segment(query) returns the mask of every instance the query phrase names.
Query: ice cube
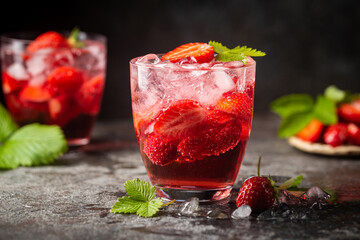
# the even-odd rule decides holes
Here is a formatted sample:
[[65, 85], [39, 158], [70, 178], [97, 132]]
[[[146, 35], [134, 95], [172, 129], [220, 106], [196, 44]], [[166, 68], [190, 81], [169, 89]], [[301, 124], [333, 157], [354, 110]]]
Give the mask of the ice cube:
[[214, 209], [216, 210], [211, 210], [207, 212], [207, 218], [212, 219], [227, 219], [229, 218], [227, 214], [222, 211], [218, 209]]
[[199, 199], [195, 197], [192, 197], [181, 204], [179, 209], [179, 215], [190, 216], [194, 214], [195, 214], [199, 207]]
[[223, 71], [214, 71], [212, 74], [213, 80], [218, 89], [223, 93], [233, 90], [236, 86], [234, 80], [227, 74]]
[[237, 68], [242, 67], [245, 65], [240, 61], [229, 61], [231, 62], [227, 62], [223, 64], [224, 67], [231, 68]]
[[22, 81], [27, 80], [29, 79], [29, 75], [22, 63], [16, 62], [14, 63], [8, 67], [7, 72], [9, 75], [17, 80]]
[[300, 197], [306, 204], [312, 208], [313, 207], [317, 207], [321, 209], [324, 206], [328, 204], [328, 201], [327, 201], [330, 197], [330, 195], [319, 187], [318, 186], [314, 186], [310, 188], [304, 193]]
[[45, 73], [51, 70], [51, 62], [52, 58], [50, 54], [54, 51], [53, 49], [49, 48], [44, 48], [46, 49], [41, 49], [35, 52], [26, 62], [26, 66], [29, 72], [32, 76], [34, 76]]
[[156, 64], [160, 62], [160, 58], [155, 54], [148, 54], [144, 56], [137, 59], [136, 62], [136, 63], [140, 65], [145, 64], [143, 65], [152, 64]]
[[251, 207], [249, 205], [243, 204], [245, 205], [242, 205], [235, 210], [231, 215], [232, 218], [234, 219], [238, 219], [245, 218], [250, 216], [252, 211]]
[[274, 206], [267, 210], [259, 214], [257, 217], [258, 220], [285, 221], [295, 221], [313, 219], [318, 219], [319, 217], [318, 213], [312, 209], [307, 207], [301, 206], [289, 206], [284, 203], [282, 203], [277, 206]]
[[279, 190], [279, 192], [278, 199], [280, 203], [284, 203], [288, 205], [301, 205], [303, 204], [303, 200], [295, 196], [288, 191], [286, 190]]
[[188, 64], [192, 64], [197, 63], [197, 61], [195, 57], [191, 56], [181, 59], [179, 62], [176, 63], [179, 65]]
[[42, 74], [32, 77], [29, 83], [30, 86], [41, 86], [45, 83], [47, 78], [46, 75]]

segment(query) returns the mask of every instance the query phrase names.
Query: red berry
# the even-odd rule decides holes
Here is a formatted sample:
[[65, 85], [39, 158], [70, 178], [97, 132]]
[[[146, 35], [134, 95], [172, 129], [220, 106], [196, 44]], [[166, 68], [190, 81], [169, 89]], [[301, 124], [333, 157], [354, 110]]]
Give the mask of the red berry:
[[347, 131], [348, 143], [355, 145], [356, 145], [360, 146], [360, 127], [353, 123], [349, 123], [347, 127]]
[[69, 47], [69, 45], [66, 38], [64, 37], [60, 34], [56, 32], [52, 31], [41, 34], [35, 40], [30, 43], [27, 48], [27, 51], [31, 53], [44, 48], [64, 48]]
[[58, 89], [65, 92], [73, 92], [79, 89], [81, 85], [82, 85], [84, 81], [84, 77], [82, 72], [79, 70], [72, 67], [64, 66], [62, 67], [56, 68], [55, 70], [50, 73], [48, 77], [47, 82], [49, 85]]
[[51, 91], [45, 86], [34, 86], [26, 85], [28, 86], [24, 87], [20, 93], [20, 97], [21, 101], [26, 101], [40, 103], [48, 101], [51, 97]]
[[2, 85], [3, 91], [6, 95], [7, 94], [20, 89], [25, 85], [27, 84], [27, 81], [19, 80], [16, 79], [9, 75], [8, 73], [4, 72], [2, 74]]
[[207, 156], [218, 155], [224, 153], [233, 148], [239, 143], [242, 131], [241, 124], [236, 121], [234, 116], [228, 113], [219, 111], [214, 111], [207, 116], [206, 120], [200, 131], [198, 131], [195, 135], [186, 137], [182, 140], [178, 146], [178, 151], [184, 157], [194, 160], [198, 160], [202, 159]]
[[238, 118], [245, 120], [250, 120], [252, 115], [253, 108], [252, 107], [252, 102], [248, 94], [244, 93], [237, 92], [233, 92], [231, 93], [227, 93], [223, 95], [223, 96], [218, 102], [215, 107], [215, 109], [231, 113], [231, 114], [235, 114]]
[[340, 118], [348, 122], [353, 123], [360, 124], [360, 99], [358, 99], [350, 103], [341, 104], [338, 110], [338, 114]]
[[323, 137], [324, 142], [327, 144], [331, 145], [332, 147], [336, 147], [341, 145], [346, 141], [347, 137], [347, 125], [343, 123], [339, 123], [331, 125], [325, 130]]
[[99, 110], [100, 110], [101, 100], [105, 84], [105, 80], [103, 75], [98, 75], [83, 83], [75, 97], [78, 103], [82, 110], [85, 114], [94, 115], [98, 114]]
[[187, 43], [189, 44], [184, 44], [178, 47], [162, 56], [161, 60], [164, 61], [164, 60], [168, 60], [171, 62], [177, 62], [183, 59], [191, 56], [195, 58], [196, 59], [198, 63], [202, 63], [209, 62], [214, 58], [214, 48], [211, 46], [205, 43]]
[[252, 177], [246, 180], [240, 188], [236, 203], [238, 207], [245, 204], [251, 207], [252, 211], [256, 212], [260, 212], [265, 210], [271, 207], [274, 203], [276, 194], [275, 193], [274, 187], [269, 179], [265, 177], [261, 177], [257, 176], [258, 177]]
[[64, 95], [60, 95], [60, 96], [50, 99], [48, 103], [49, 113], [50, 117], [50, 121], [52, 124], [56, 124], [62, 127], [63, 126], [73, 119], [78, 116], [79, 112], [79, 110], [74, 101], [70, 96]]
[[154, 125], [154, 131], [159, 134], [165, 137], [170, 138], [180, 138], [190, 134], [198, 128], [204, 120], [206, 115], [204, 110], [197, 102], [190, 100], [181, 100], [174, 103], [161, 114], [158, 118]]
[[147, 138], [144, 143], [144, 152], [152, 163], [162, 166], [169, 164], [177, 159], [178, 154], [177, 151], [177, 142], [166, 139], [158, 135], [152, 134], [147, 137]]
[[317, 142], [319, 140], [322, 133], [324, 127], [323, 123], [316, 119], [313, 119], [306, 127], [299, 132], [298, 132], [296, 136], [301, 139], [305, 141], [313, 142]]

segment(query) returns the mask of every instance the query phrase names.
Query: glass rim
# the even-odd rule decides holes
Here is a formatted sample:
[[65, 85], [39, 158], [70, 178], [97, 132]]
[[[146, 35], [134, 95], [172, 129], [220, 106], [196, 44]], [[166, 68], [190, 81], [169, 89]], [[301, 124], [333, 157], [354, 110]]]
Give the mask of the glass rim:
[[[183, 65], [176, 65], [179, 67], [175, 68], [167, 67], [160, 66], [162, 67], [155, 65], [157, 64], [142, 64], [136, 63], [137, 59], [142, 57], [144, 56], [137, 56], [139, 57], [132, 58], [129, 62], [129, 64], [138, 67], [142, 67], [156, 69], [173, 69], [174, 71], [178, 70], [185, 71], [222, 71], [232, 69], [247, 69], [251, 67], [256, 66], [256, 61], [249, 65], [243, 65], [238, 67], [230, 66], [224, 66], [218, 67], [212, 68], [214, 67], [205, 66], [202, 68], [185, 68], [181, 66]], [[195, 64], [201, 66], [202, 64], [207, 64], [205, 63], [194, 63], [192, 64], [185, 64], [188, 65], [193, 65]], [[160, 57], [165, 54], [163, 53], [159, 54], [154, 54]], [[226, 62], [217, 61], [220, 63], [224, 63]], [[235, 62], [241, 62], [239, 61], [232, 61]]]
[[[68, 36], [71, 32], [71, 30], [51, 30], [47, 31], [33, 30], [27, 30], [21, 31], [11, 31], [0, 34], [0, 38], [1, 42], [8, 41], [14, 41], [21, 42], [25, 44], [32, 42], [35, 38], [41, 34], [46, 32], [53, 31], [57, 32], [61, 34], [66, 38], [66, 33]], [[100, 40], [105, 42], [106, 43], [107, 42], [107, 38], [105, 35], [98, 33], [81, 31], [79, 32], [87, 35], [85, 36], [89, 36], [91, 40], [92, 39]], [[22, 36], [33, 36], [31, 37], [20, 37]]]

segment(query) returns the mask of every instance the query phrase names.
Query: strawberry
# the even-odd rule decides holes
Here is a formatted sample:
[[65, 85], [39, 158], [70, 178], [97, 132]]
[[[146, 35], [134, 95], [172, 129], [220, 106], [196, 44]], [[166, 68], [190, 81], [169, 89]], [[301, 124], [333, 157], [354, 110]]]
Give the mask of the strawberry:
[[53, 98], [48, 101], [49, 114], [50, 116], [50, 121], [52, 124], [56, 124], [62, 127], [65, 125], [79, 114], [79, 111], [77, 107], [69, 96], [65, 95], [61, 95]]
[[178, 146], [178, 152], [184, 157], [194, 160], [198, 160], [202, 159], [207, 156], [218, 155], [224, 153], [233, 148], [239, 143], [242, 130], [241, 125], [235, 119], [235, 117], [225, 112], [217, 111], [216, 110], [207, 116], [206, 120], [200, 131], [193, 136], [186, 137], [182, 140]]
[[339, 106], [338, 110], [338, 114], [340, 118], [348, 122], [353, 123], [360, 124], [360, 99], [358, 99], [350, 103], [346, 103]]
[[323, 137], [324, 142], [327, 144], [331, 145], [332, 147], [336, 147], [341, 145], [346, 141], [347, 137], [347, 133], [348, 129], [346, 124], [342, 123], [335, 123], [337, 124], [330, 125], [325, 131]]
[[319, 140], [324, 128], [324, 124], [318, 120], [317, 119], [313, 119], [306, 127], [299, 132], [298, 132], [296, 136], [301, 139], [305, 141], [312, 142], [316, 142]]
[[105, 83], [104, 76], [100, 74], [83, 83], [75, 97], [78, 103], [82, 110], [84, 114], [95, 115], [99, 113], [102, 95]]
[[4, 72], [2, 74], [2, 86], [4, 94], [7, 94], [15, 91], [21, 89], [25, 84], [26, 86], [27, 81], [17, 80], [9, 75], [8, 73]]
[[49, 31], [40, 35], [33, 41], [28, 45], [27, 50], [30, 54], [40, 49], [47, 48], [65, 48], [69, 47], [69, 45], [66, 38], [62, 36], [62, 35], [58, 33], [53, 31]]
[[57, 68], [50, 73], [47, 79], [47, 83], [51, 86], [65, 92], [74, 92], [80, 88], [80, 87], [83, 83], [85, 78], [84, 79], [83, 73], [79, 70], [75, 68], [66, 66], [62, 66]]
[[347, 138], [348, 143], [355, 145], [356, 145], [360, 146], [360, 127], [353, 123], [349, 123], [347, 127], [347, 134], [348, 140]]
[[185, 58], [192, 57], [196, 59], [197, 63], [201, 63], [210, 62], [214, 57], [214, 48], [211, 46], [205, 43], [200, 43], [196, 42], [198, 43], [192, 43], [184, 44], [167, 53], [161, 57], [161, 61], [168, 60], [175, 63]]
[[169, 107], [160, 115], [154, 125], [154, 131], [158, 134], [168, 138], [180, 138], [190, 134], [196, 130], [201, 124], [205, 118], [206, 115], [204, 110], [197, 102], [190, 100], [181, 100], [176, 102]]
[[28, 86], [24, 87], [20, 93], [19, 98], [20, 96], [21, 101], [25, 101], [39, 103], [47, 102], [51, 97], [51, 91], [45, 86], [34, 86], [26, 85]]
[[215, 109], [227, 112], [234, 114], [241, 119], [246, 120], [250, 120], [252, 115], [253, 108], [252, 107], [252, 102], [248, 94], [239, 92], [234, 92], [230, 93], [225, 93], [222, 97], [216, 104]]
[[144, 148], [143, 150], [151, 162], [157, 165], [163, 166], [175, 161], [176, 160], [178, 155], [177, 150], [177, 142], [166, 139], [158, 135], [152, 134], [147, 137], [147, 138], [144, 143]]
[[274, 181], [267, 177], [260, 176], [261, 157], [259, 157], [258, 164], [258, 176], [253, 177], [249, 178], [243, 183], [241, 187], [237, 198], [236, 203], [238, 207], [245, 204], [250, 206], [253, 212], [260, 212], [265, 210], [271, 207], [276, 199], [278, 194], [278, 190], [275, 185]]
[[273, 181], [266, 177], [256, 176], [248, 179], [243, 183], [239, 191], [236, 203], [238, 207], [245, 204], [251, 207], [252, 211], [256, 212], [260, 212], [265, 210], [271, 207], [275, 201], [276, 195], [276, 191], [274, 190], [274, 186]]

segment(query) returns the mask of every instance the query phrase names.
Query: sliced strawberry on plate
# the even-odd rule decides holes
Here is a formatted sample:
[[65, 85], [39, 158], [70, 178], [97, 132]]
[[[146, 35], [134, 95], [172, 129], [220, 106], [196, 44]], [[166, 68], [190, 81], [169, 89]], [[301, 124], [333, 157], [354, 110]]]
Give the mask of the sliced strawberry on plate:
[[358, 99], [350, 103], [341, 104], [338, 110], [338, 114], [340, 117], [342, 119], [348, 122], [353, 123], [360, 124], [360, 99]]
[[336, 147], [341, 145], [345, 142], [347, 138], [347, 134], [348, 130], [347, 125], [343, 123], [335, 123], [337, 124], [330, 125], [325, 131], [323, 137], [324, 142], [327, 144], [333, 146], [331, 147]]
[[9, 75], [8, 73], [4, 72], [2, 74], [2, 86], [4, 94], [7, 94], [15, 91], [20, 89], [24, 86], [26, 85], [27, 81], [17, 80]]
[[102, 95], [105, 83], [104, 76], [102, 75], [98, 75], [83, 83], [75, 97], [78, 103], [82, 110], [84, 114], [95, 115], [99, 113]]
[[61, 96], [56, 97], [49, 100], [48, 104], [50, 119], [51, 124], [56, 124], [62, 127], [77, 116], [80, 112], [76, 104], [73, 99], [69, 96], [65, 95], [61, 95]]
[[353, 123], [349, 123], [347, 127], [347, 140], [349, 144], [357, 145], [360, 146], [360, 127]]
[[152, 163], [162, 166], [169, 164], [177, 159], [178, 155], [177, 150], [177, 142], [172, 140], [166, 139], [158, 135], [152, 134], [147, 137], [147, 138], [144, 143], [144, 152]]
[[26, 85], [28, 86], [24, 87], [20, 93], [20, 96], [19, 96], [22, 101], [25, 101], [38, 103], [42, 103], [47, 101], [52, 97], [51, 92], [46, 86], [34, 86]]
[[57, 68], [50, 73], [47, 79], [47, 83], [51, 86], [65, 92], [74, 92], [78, 90], [85, 80], [83, 73], [79, 70], [75, 68], [66, 66], [62, 66], [62, 67]]
[[190, 100], [181, 100], [174, 103], [161, 114], [158, 118], [154, 125], [154, 131], [158, 134], [163, 136], [167, 138], [180, 138], [190, 134], [198, 128], [206, 117], [205, 110], [197, 102]]
[[161, 60], [164, 61], [164, 60], [168, 60], [171, 62], [177, 62], [185, 58], [192, 57], [196, 59], [197, 63], [201, 63], [210, 62], [214, 57], [214, 48], [211, 46], [205, 43], [200, 43], [196, 42], [198, 43], [192, 43], [184, 44], [178, 47], [162, 56]]
[[299, 132], [297, 133], [297, 137], [305, 141], [312, 142], [316, 142], [319, 140], [324, 128], [324, 124], [318, 120], [317, 119], [313, 119], [306, 127]]
[[27, 50], [30, 54], [40, 49], [47, 48], [65, 48], [69, 47], [69, 45], [66, 38], [60, 34], [56, 32], [52, 31], [50, 31], [40, 35], [33, 41], [28, 45]]
[[241, 119], [248, 120], [250, 120], [252, 115], [253, 108], [252, 107], [252, 101], [248, 95], [248, 94], [240, 92], [233, 92], [231, 93], [225, 93], [222, 97], [217, 103], [215, 107], [215, 109], [223, 111], [228, 112], [235, 115]]

